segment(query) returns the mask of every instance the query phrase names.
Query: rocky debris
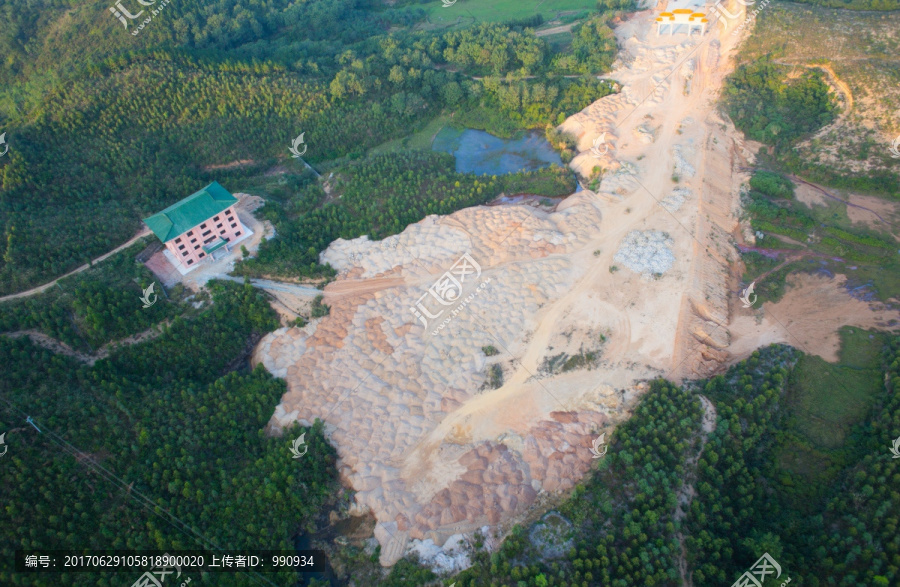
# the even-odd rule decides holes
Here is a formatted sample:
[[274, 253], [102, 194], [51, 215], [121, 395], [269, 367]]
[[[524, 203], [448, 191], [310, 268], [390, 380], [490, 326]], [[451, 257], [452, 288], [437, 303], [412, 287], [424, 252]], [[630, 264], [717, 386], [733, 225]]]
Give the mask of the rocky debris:
[[[522, 515], [542, 488], [547, 491], [570, 487], [590, 466], [590, 427], [606, 422], [604, 413], [578, 413], [571, 422], [547, 421], [510, 430], [509, 443], [448, 437], [424, 454], [416, 452], [424, 438], [446, 418], [472, 401], [488, 377], [488, 366], [481, 349], [488, 331], [498, 348], [515, 349], [523, 334], [534, 328], [534, 318], [541, 306], [563, 297], [584, 269], [574, 265], [565, 254], [579, 250], [599, 234], [601, 219], [597, 199], [590, 191], [571, 195], [551, 213], [524, 206], [473, 207], [445, 217], [431, 216], [395, 235], [388, 244], [363, 238], [335, 241], [321, 256], [342, 274], [359, 279], [376, 278], [389, 272], [404, 279], [355, 294], [342, 289], [342, 295], [325, 301], [331, 306], [330, 315], [303, 328], [283, 328], [265, 336], [253, 358], [287, 381], [288, 389], [269, 424], [274, 433], [296, 421], [307, 423], [319, 416], [339, 453], [339, 477], [356, 491], [357, 510], [373, 512], [378, 522], [375, 534], [382, 546], [382, 564], [391, 565], [405, 554], [409, 540], [428, 541], [439, 547], [450, 537]], [[465, 253], [479, 268], [465, 278], [458, 300], [471, 298], [464, 307], [440, 305], [427, 294], [431, 286], [454, 267]], [[441, 314], [426, 327], [410, 310], [424, 294], [430, 311]], [[406, 462], [410, 453], [425, 461]], [[435, 328], [449, 317], [445, 329]]]
[[447, 539], [442, 547], [435, 544], [430, 538], [423, 541], [417, 540], [412, 540], [408, 552], [414, 552], [418, 554], [420, 563], [431, 568], [433, 572], [440, 575], [456, 573], [462, 571], [470, 566], [469, 556], [467, 551], [468, 545], [463, 534], [455, 534]]
[[687, 188], [677, 188], [672, 191], [672, 193], [661, 201], [660, 205], [669, 212], [673, 213], [680, 209], [687, 197], [691, 196], [691, 190]]
[[621, 243], [614, 257], [615, 261], [624, 265], [628, 268], [647, 277], [658, 274], [663, 274], [670, 269], [674, 262], [674, 256], [671, 250], [674, 242], [666, 232], [652, 231], [632, 231], [628, 233]]
[[691, 149], [689, 149], [680, 145], [674, 145], [673, 150], [675, 165], [675, 175], [686, 178], [694, 177], [695, 173], [695, 168], [685, 159], [685, 155], [692, 156]]
[[529, 540], [544, 557], [549, 559], [563, 557], [575, 546], [571, 536], [572, 530], [572, 524], [555, 510], [544, 515], [539, 523], [535, 524], [529, 533]]
[[652, 129], [645, 123], [634, 128], [633, 131], [640, 141], [645, 144], [649, 144], [653, 143], [656, 139], [656, 133], [655, 129]]

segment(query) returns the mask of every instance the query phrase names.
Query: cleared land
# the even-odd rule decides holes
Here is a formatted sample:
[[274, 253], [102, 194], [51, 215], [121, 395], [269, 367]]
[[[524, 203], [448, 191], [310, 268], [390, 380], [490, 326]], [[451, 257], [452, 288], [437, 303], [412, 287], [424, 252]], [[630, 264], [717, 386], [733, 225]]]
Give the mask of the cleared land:
[[[891, 158], [888, 149], [892, 140], [900, 134], [900, 40], [896, 33], [900, 26], [900, 12], [863, 12], [816, 8], [795, 4], [770, 4], [760, 15], [753, 34], [742, 48], [742, 57], [750, 60], [778, 51], [776, 63], [787, 64], [797, 69], [818, 68], [827, 72], [826, 79], [843, 104], [844, 110], [838, 119], [801, 145], [800, 151], [804, 159], [831, 168], [839, 175], [877, 170], [900, 170], [900, 160]], [[810, 39], [827, 39], [827, 42], [810, 42]]]
[[[648, 378], [694, 371], [703, 350], [677, 340], [695, 341], [689, 311], [704, 301], [706, 316], [728, 316], [729, 251], [726, 246], [698, 260], [697, 242], [722, 240], [733, 228], [737, 187], [728, 158], [733, 142], [710, 107], [726, 70], [718, 61], [723, 46], [712, 37], [655, 36], [648, 11], [616, 30], [625, 52], [611, 76], [623, 85], [624, 91], [596, 102], [561, 125], [577, 137], [580, 152], [570, 166], [586, 178], [596, 165], [608, 170], [595, 189], [571, 196], [550, 212], [519, 205], [468, 208], [446, 217], [430, 217], [383, 241], [336, 240], [321, 256], [339, 271], [338, 279], [324, 290], [332, 314], [304, 328], [279, 329], [261, 341], [253, 358], [287, 380], [289, 389], [271, 422], [273, 430], [321, 416], [339, 452], [341, 476], [356, 490], [357, 511], [372, 511], [379, 521], [375, 534], [382, 545], [382, 564], [393, 564], [416, 541], [444, 542], [487, 524], [503, 531], [527, 514], [539, 495], [570, 489], [591, 465], [590, 442], [598, 433], [626, 417]], [[465, 307], [448, 307], [441, 317], [454, 315], [442, 330], [434, 320], [426, 330], [410, 310], [466, 251], [481, 269], [477, 279], [464, 282]], [[634, 232], [663, 235], [645, 250], [624, 241]], [[604, 132], [609, 152], [597, 160], [589, 149]], [[617, 253], [636, 267], [657, 267], [661, 274], [615, 266]], [[690, 195], [678, 205], [660, 205], [676, 188]], [[657, 255], [665, 263], [638, 263], [634, 255]], [[718, 174], [721, 185], [707, 187], [709, 174]], [[655, 141], [641, 131], [652, 122]], [[486, 357], [485, 346], [494, 346], [500, 353]]]

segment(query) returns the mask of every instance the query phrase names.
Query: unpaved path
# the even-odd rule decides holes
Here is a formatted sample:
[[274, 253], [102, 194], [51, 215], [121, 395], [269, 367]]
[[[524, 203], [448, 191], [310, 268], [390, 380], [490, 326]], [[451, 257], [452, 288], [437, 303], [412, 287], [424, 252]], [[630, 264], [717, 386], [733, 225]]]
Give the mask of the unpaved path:
[[[675, 521], [681, 522], [689, 511], [691, 503], [696, 493], [695, 485], [696, 481], [696, 468], [709, 437], [716, 427], [717, 413], [712, 402], [702, 395], [698, 395], [704, 410], [701, 429], [699, 449], [695, 455], [688, 459], [685, 469], [686, 475], [684, 482], [677, 496], [677, 505], [674, 517]], [[686, 551], [683, 534], [679, 531], [676, 535], [680, 546], [680, 553], [678, 563], [679, 570], [683, 586], [692, 587], [692, 580], [687, 568]]]
[[[297, 296], [312, 299], [319, 295], [323, 295], [323, 291], [312, 287], [298, 284], [253, 278], [248, 281], [254, 286], [267, 291], [273, 292], [288, 293]], [[216, 278], [241, 283], [243, 283], [245, 278], [225, 275], [221, 275]]]
[[854, 100], [852, 92], [848, 84], [839, 78], [839, 77], [828, 64], [820, 64], [794, 63], [781, 60], [774, 60], [774, 62], [783, 65], [813, 69], [819, 69], [826, 73], [826, 75], [834, 88], [843, 95], [846, 105], [846, 109], [833, 124], [843, 121], [853, 109], [854, 105]]
[[[254, 357], [289, 386], [271, 421], [274, 433], [296, 421], [322, 419], [338, 452], [341, 476], [355, 491], [355, 507], [373, 512], [378, 521], [375, 535], [382, 546], [381, 563], [389, 567], [405, 552], [406, 541], [430, 539], [440, 546], [449, 535], [488, 525], [501, 528], [525, 515], [539, 492], [568, 491], [591, 466], [590, 443], [599, 428], [606, 430], [626, 418], [645, 381], [671, 371], [683, 299], [690, 290], [692, 301], [718, 298], [727, 312], [728, 284], [724, 279], [704, 288], [711, 273], [728, 275], [728, 267], [695, 262], [709, 243], [724, 242], [732, 230], [730, 137], [714, 134], [723, 124], [715, 113], [714, 99], [728, 69], [719, 55], [733, 43], [711, 28], [705, 36], [655, 36], [654, 14], [644, 10], [615, 30], [625, 55], [610, 76], [623, 88], [568, 118], [560, 128], [577, 136], [579, 154], [569, 165], [584, 177], [598, 164], [608, 170], [596, 191], [587, 190], [568, 197], [551, 212], [518, 205], [466, 208], [446, 217], [430, 216], [383, 241], [335, 240], [322, 255], [338, 272], [337, 280], [325, 288], [325, 302], [333, 306], [330, 315], [304, 328], [283, 328], [262, 339]], [[615, 253], [629, 231], [658, 230], [672, 237], [673, 267], [655, 279], [616, 264]], [[466, 306], [451, 307], [427, 293], [442, 284], [465, 250], [480, 267], [479, 277], [465, 282]], [[587, 351], [599, 353], [597, 367], [558, 373], [541, 372], [547, 359]], [[700, 200], [705, 183], [721, 177], [723, 202]], [[679, 187], [690, 191], [679, 211], [673, 212], [659, 204]], [[723, 217], [715, 239], [704, 240], [710, 229], [691, 230], [710, 216]], [[603, 160], [592, 157], [592, 142], [604, 132], [610, 148]], [[444, 313], [431, 323], [413, 316], [420, 299], [424, 307]], [[503, 383], [496, 389], [485, 386], [488, 369], [497, 366], [503, 370]], [[710, 149], [719, 149], [724, 163], [706, 164]], [[492, 344], [500, 353], [488, 357], [481, 349]], [[691, 170], [672, 180], [674, 167]], [[642, 130], [646, 124], [654, 129], [652, 141]]]
[[104, 345], [94, 354], [88, 354], [76, 350], [67, 344], [38, 331], [34, 330], [25, 330], [0, 334], [12, 338], [28, 337], [33, 343], [55, 353], [64, 355], [75, 359], [90, 366], [94, 365], [97, 361], [108, 357], [112, 349], [122, 346], [127, 346], [151, 340], [162, 334], [169, 322], [165, 321], [144, 331], [116, 341], [112, 341]]
[[535, 35], [539, 37], [565, 32], [570, 32], [574, 25], [580, 23], [571, 23], [554, 27], [538, 31], [535, 32]]
[[41, 293], [47, 290], [61, 280], [81, 272], [113, 255], [122, 250], [130, 246], [142, 238], [152, 233], [148, 228], [144, 228], [128, 241], [105, 254], [92, 260], [91, 263], [85, 264], [70, 272], [48, 283], [26, 291], [0, 297], [0, 302], [6, 301], [19, 298], [27, 297]]

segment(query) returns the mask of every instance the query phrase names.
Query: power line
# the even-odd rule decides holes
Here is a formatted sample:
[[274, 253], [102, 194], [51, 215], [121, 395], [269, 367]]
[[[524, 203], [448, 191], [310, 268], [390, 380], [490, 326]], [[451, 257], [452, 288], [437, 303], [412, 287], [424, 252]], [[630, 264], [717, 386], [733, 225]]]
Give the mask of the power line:
[[[211, 548], [220, 551], [225, 550], [170, 512], [152, 501], [138, 490], [133, 489], [132, 484], [128, 484], [114, 473], [105, 468], [95, 461], [92, 456], [82, 451], [51, 430], [45, 427], [46, 432], [40, 431], [31, 417], [4, 398], [0, 398], [9, 408], [26, 417], [26, 422], [30, 424], [43, 435], [59, 446], [68, 454], [72, 456], [79, 462], [85, 462], [100, 476], [125, 492], [126, 496], [134, 498], [144, 509], [148, 509], [179, 531], [187, 535], [199, 543], [206, 549]], [[267, 584], [277, 587], [273, 582], [255, 572], [242, 571], [259, 584]], [[188, 531], [195, 536], [190, 536], [184, 529]]]

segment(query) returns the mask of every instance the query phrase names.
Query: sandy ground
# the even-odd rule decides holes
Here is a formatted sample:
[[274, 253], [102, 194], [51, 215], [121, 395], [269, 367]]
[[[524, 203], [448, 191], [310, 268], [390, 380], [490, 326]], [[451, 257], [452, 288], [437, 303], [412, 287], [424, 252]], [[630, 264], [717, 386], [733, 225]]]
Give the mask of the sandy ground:
[[900, 204], [875, 197], [855, 194], [851, 194], [848, 201], [855, 206], [847, 206], [847, 213], [850, 220], [855, 223], [859, 223], [881, 231], [885, 230], [886, 226], [882, 219], [892, 224], [887, 229], [893, 234], [894, 238], [900, 240]]
[[[321, 417], [340, 455], [339, 470], [344, 481], [356, 490], [356, 510], [374, 512], [384, 565], [394, 564], [417, 540], [437, 543], [486, 525], [502, 530], [524, 516], [540, 494], [569, 490], [591, 467], [591, 440], [626, 417], [650, 378], [679, 375], [680, 364], [701, 350], [676, 342], [687, 331], [691, 342], [703, 339], [693, 317], [727, 323], [730, 252], [725, 238], [736, 227], [737, 186], [732, 176], [733, 130], [711, 110], [726, 68], [715, 28], [704, 37], [680, 35], [656, 37], [649, 10], [616, 29], [623, 52], [610, 76], [623, 86], [622, 93], [599, 100], [560, 126], [578, 137], [581, 153], [570, 165], [586, 177], [595, 164], [607, 170], [597, 192], [585, 191], [569, 197], [551, 212], [520, 205], [469, 208], [445, 217], [430, 217], [383, 241], [335, 241], [321, 256], [339, 271], [338, 279], [324, 290], [332, 314], [303, 328], [284, 328], [263, 338], [253, 357], [289, 384], [271, 422], [272, 432]], [[612, 265], [622, 238], [634, 231], [662, 231], [670, 237], [673, 263], [665, 273], [653, 277]], [[460, 296], [445, 308], [430, 293], [459, 278]], [[584, 353], [595, 359], [589, 367], [559, 368], [566, 360]], [[598, 160], [589, 151], [603, 132], [608, 152]], [[471, 274], [457, 274], [464, 254]], [[482, 349], [490, 345], [499, 352], [488, 356]], [[488, 381], [500, 371], [496, 389]], [[428, 321], [422, 310], [439, 317]]]
[[813, 187], [808, 185], [801, 184], [799, 185], [795, 185], [795, 196], [797, 200], [811, 208], [815, 206], [826, 206], [830, 200], [818, 190]]
[[[652, 11], [644, 11], [615, 29], [622, 51], [610, 76], [623, 90], [594, 103], [559, 126], [577, 137], [580, 153], [569, 165], [586, 178], [597, 165], [605, 171], [598, 189], [571, 195], [550, 212], [525, 205], [477, 206], [443, 217], [431, 216], [382, 241], [336, 240], [320, 257], [338, 270], [338, 279], [324, 289], [331, 314], [302, 328], [281, 328], [262, 339], [252, 359], [287, 381], [288, 389], [270, 422], [270, 433], [321, 417], [338, 452], [341, 479], [356, 491], [353, 513], [374, 513], [382, 564], [391, 565], [411, 549], [431, 541], [438, 546], [485, 526], [503, 534], [549, 494], [570, 489], [592, 467], [591, 440], [624, 420], [653, 377], [665, 376], [673, 380], [710, 375], [762, 345], [795, 338], [806, 348], [832, 358], [836, 348], [833, 330], [844, 324], [879, 326], [891, 318], [844, 294], [839, 281], [800, 283], [778, 304], [765, 304], [770, 320], [737, 309], [740, 263], [732, 242], [741, 231], [739, 190], [758, 145], [746, 141], [714, 109], [737, 39], [714, 26], [704, 35], [656, 36]], [[637, 273], [615, 260], [624, 238], [634, 231], [665, 233], [670, 261], [657, 275]]]
[[900, 311], [852, 298], [843, 286], [847, 278], [841, 274], [833, 278], [818, 275], [796, 274], [788, 277], [789, 290], [777, 304], [761, 304], [761, 307], [745, 309], [739, 305], [735, 310], [731, 330], [735, 337], [729, 349], [731, 356], [730, 362], [736, 362], [745, 358], [756, 349], [774, 343], [784, 343], [832, 362], [837, 361], [840, 342], [837, 330], [844, 326], [854, 326], [865, 329], [893, 330], [897, 328]]

